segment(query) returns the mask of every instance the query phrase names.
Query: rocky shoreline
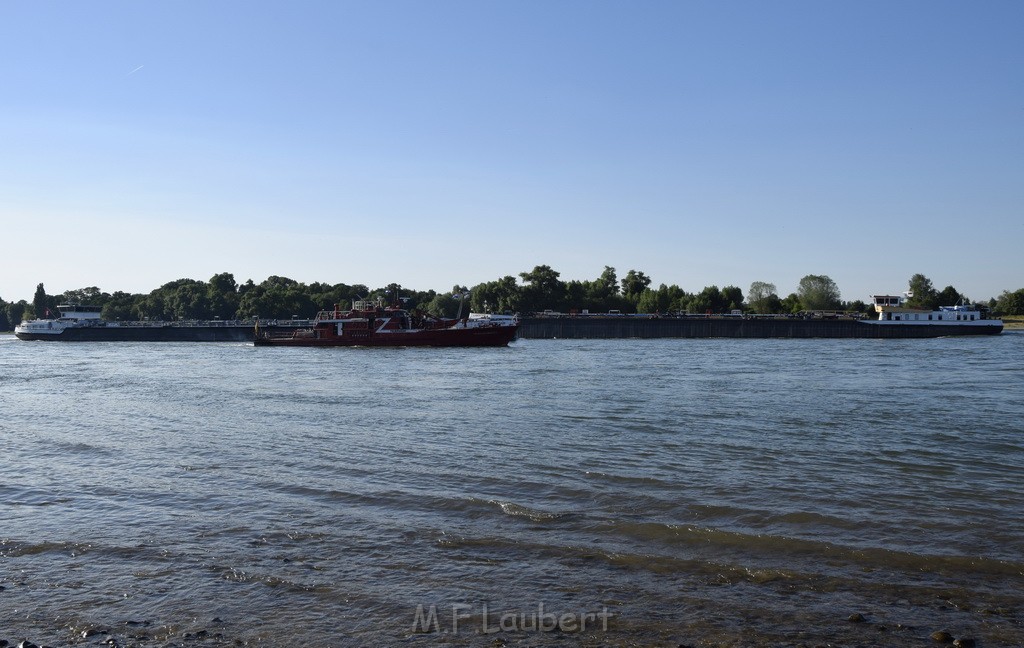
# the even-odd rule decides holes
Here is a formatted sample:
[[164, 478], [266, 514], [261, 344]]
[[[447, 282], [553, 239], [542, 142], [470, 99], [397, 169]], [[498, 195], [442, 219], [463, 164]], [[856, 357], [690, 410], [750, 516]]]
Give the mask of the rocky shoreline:
[[[414, 644], [503, 647], [508, 646], [620, 646], [655, 645], [676, 648], [833, 648], [845, 646], [872, 646], [876, 648], [923, 646], [962, 648], [979, 648], [1014, 645], [1007, 642], [978, 640], [970, 633], [955, 633], [945, 629], [932, 630], [900, 624], [891, 625], [877, 622], [870, 614], [856, 612], [837, 620], [831, 628], [819, 627], [788, 636], [780, 636], [769, 629], [762, 635], [755, 631], [704, 630], [681, 640], [679, 632], [652, 644], [641, 642], [626, 628], [606, 634], [551, 633], [542, 635], [534, 633], [511, 633], [499, 636], [486, 636], [477, 634], [417, 633], [395, 638], [396, 643]], [[219, 618], [213, 618], [207, 623], [190, 623], [191, 630], [184, 631], [178, 626], [157, 624], [149, 621], [128, 621], [116, 626], [92, 626], [85, 628], [64, 628], [48, 633], [39, 629], [39, 634], [48, 634], [54, 638], [47, 641], [0, 638], [0, 648], [61, 648], [67, 646], [87, 646], [115, 648], [189, 648], [293, 645], [294, 637], [242, 637]], [[358, 640], [325, 640], [323, 646], [363, 645]], [[310, 645], [306, 641], [296, 645]]]
[[208, 628], [191, 631], [179, 631], [170, 626], [160, 626], [148, 621], [127, 621], [119, 626], [91, 626], [83, 629], [75, 628], [62, 628], [49, 634], [56, 638], [45, 641], [29, 639], [0, 639], [0, 648], [61, 648], [67, 646], [89, 646], [113, 648], [200, 648], [206, 646], [239, 646], [252, 645], [248, 641], [225, 634], [224, 621], [215, 617], [207, 624]]

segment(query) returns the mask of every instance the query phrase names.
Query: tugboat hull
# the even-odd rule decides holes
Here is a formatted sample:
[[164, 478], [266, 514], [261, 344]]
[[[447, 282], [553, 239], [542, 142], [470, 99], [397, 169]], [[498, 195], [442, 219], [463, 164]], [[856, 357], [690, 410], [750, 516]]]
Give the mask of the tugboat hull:
[[254, 346], [325, 347], [352, 347], [356, 346], [403, 347], [415, 346], [434, 347], [486, 347], [507, 346], [516, 336], [516, 328], [509, 326], [494, 326], [474, 328], [455, 328], [424, 330], [369, 332], [364, 331], [347, 333], [343, 336], [323, 336], [316, 330], [297, 331], [288, 336], [257, 336], [254, 341]]

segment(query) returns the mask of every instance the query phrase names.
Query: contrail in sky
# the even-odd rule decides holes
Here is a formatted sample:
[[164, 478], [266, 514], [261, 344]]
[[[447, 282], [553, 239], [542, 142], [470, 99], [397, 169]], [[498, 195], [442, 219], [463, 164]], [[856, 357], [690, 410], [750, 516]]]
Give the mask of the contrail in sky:
[[144, 65], [140, 65], [127, 74], [126, 76], [130, 76], [144, 67]]

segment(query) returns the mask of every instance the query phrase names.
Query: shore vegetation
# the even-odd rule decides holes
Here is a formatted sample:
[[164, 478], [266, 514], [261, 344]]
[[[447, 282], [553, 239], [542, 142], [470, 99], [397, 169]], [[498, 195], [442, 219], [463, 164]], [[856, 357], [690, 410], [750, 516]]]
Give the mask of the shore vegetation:
[[[563, 280], [559, 272], [548, 265], [539, 265], [516, 276], [509, 275], [471, 287], [457, 285], [446, 291], [408, 289], [396, 283], [373, 289], [364, 284], [314, 282], [309, 284], [274, 275], [257, 284], [252, 279], [239, 283], [231, 272], [218, 273], [208, 280], [184, 279], [173, 280], [147, 293], [105, 292], [94, 285], [51, 295], [40, 282], [31, 301], [0, 301], [0, 331], [9, 331], [21, 320], [57, 317], [59, 304], [101, 306], [103, 319], [126, 321], [224, 320], [309, 318], [319, 311], [337, 305], [346, 309], [353, 300], [380, 300], [439, 316], [454, 317], [460, 312], [647, 313], [745, 313], [782, 314], [809, 311], [843, 311], [870, 314], [873, 308], [862, 301], [842, 301], [839, 288], [829, 276], [810, 274], [801, 279], [795, 291], [782, 298], [773, 282], [753, 281], [745, 294], [739, 286], [707, 286], [691, 293], [675, 284], [654, 286], [650, 276], [632, 268], [620, 278], [615, 268], [607, 265], [594, 280]], [[912, 307], [933, 308], [969, 300], [952, 286], [937, 291], [929, 278], [917, 273], [908, 281]], [[982, 304], [999, 316], [1024, 316], [1024, 288], [1001, 295]]]

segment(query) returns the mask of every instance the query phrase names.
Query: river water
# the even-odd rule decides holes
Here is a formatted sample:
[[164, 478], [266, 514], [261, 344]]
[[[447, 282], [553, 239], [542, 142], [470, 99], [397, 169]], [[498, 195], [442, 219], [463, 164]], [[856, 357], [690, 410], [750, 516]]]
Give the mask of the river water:
[[519, 340], [501, 349], [280, 349], [228, 343], [28, 343], [0, 335], [0, 639], [52, 645], [187, 646], [585, 645], [746, 646], [921, 646], [940, 630], [982, 646], [1024, 646], [1024, 333], [1008, 332], [997, 337], [920, 340]]

